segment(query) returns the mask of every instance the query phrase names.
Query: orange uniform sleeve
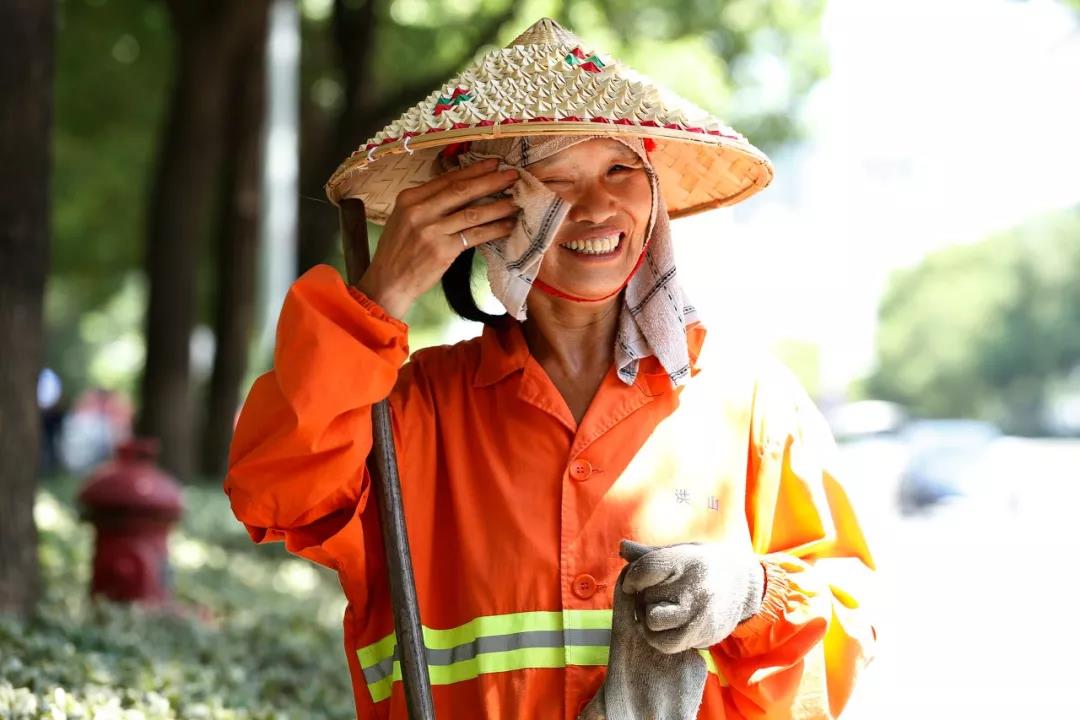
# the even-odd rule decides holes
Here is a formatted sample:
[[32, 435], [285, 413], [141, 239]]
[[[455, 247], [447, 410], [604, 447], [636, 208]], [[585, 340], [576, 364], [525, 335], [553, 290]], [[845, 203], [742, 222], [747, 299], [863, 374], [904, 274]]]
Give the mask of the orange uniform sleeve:
[[285, 541], [287, 550], [338, 570], [342, 561], [363, 563], [355, 542], [357, 528], [368, 498], [369, 481], [364, 464], [372, 443], [371, 405], [389, 396], [408, 353], [406, 325], [390, 316], [360, 292], [346, 285], [335, 269], [322, 265], [314, 267], [293, 283], [285, 299], [278, 322], [273, 369], [257, 378], [243, 406], [229, 452], [229, 467], [224, 486], [234, 512], [256, 542]]
[[729, 684], [725, 699], [727, 718], [791, 718], [795, 720], [829, 720], [838, 717], [850, 697], [858, 673], [871, 660], [877, 635], [864, 604], [872, 586], [874, 563], [846, 493], [836, 478], [836, 445], [825, 420], [795, 378], [778, 363], [760, 376], [755, 391], [746, 504], [753, 550], [761, 555], [766, 574], [766, 596], [759, 613], [738, 626], [731, 636], [709, 649]]

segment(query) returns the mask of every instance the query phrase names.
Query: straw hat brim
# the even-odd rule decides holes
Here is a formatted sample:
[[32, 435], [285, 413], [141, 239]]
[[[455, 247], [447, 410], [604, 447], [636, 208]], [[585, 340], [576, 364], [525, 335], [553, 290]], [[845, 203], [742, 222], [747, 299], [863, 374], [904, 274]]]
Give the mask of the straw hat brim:
[[492, 51], [412, 108], [353, 153], [340, 166], [325, 185], [328, 198], [335, 204], [352, 197], [362, 198], [370, 221], [383, 224], [392, 212], [398, 193], [438, 175], [437, 153], [450, 143], [530, 135], [569, 135], [638, 136], [652, 139], [657, 145], [650, 154], [670, 217], [676, 218], [740, 202], [768, 185], [774, 174], [768, 158], [741, 135], [701, 109], [606, 56], [583, 48], [580, 39], [546, 17], [531, 27], [506, 48]]
[[670, 217], [677, 218], [740, 202], [767, 186], [773, 177], [773, 170], [768, 158], [754, 147], [723, 137], [687, 137], [690, 133], [673, 129], [595, 123], [542, 121], [490, 127], [458, 129], [423, 138], [412, 138], [411, 142], [397, 141], [378, 147], [369, 160], [367, 152], [359, 151], [341, 165], [326, 185], [327, 196], [335, 204], [348, 197], [359, 197], [364, 200], [368, 219], [382, 225], [392, 212], [397, 195], [401, 190], [431, 180], [437, 173], [436, 155], [445, 145], [455, 142], [540, 134], [635, 136], [651, 138], [657, 142], [650, 159], [657, 172]]

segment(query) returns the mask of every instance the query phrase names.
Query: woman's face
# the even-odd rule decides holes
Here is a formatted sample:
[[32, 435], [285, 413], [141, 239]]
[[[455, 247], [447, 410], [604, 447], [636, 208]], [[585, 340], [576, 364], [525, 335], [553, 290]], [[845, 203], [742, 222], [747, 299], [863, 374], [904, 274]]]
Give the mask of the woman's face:
[[539, 280], [565, 293], [584, 298], [601, 298], [617, 290], [633, 269], [643, 247], [652, 201], [650, 183], [641, 159], [627, 146], [615, 140], [602, 138], [576, 144], [550, 157], [527, 166], [529, 171], [571, 206], [552, 245], [545, 254], [538, 275]]

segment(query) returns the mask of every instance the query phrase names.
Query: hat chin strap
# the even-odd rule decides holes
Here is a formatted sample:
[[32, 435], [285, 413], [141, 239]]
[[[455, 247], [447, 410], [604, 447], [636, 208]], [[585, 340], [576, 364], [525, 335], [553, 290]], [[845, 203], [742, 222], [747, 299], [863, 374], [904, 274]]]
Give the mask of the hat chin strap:
[[618, 288], [603, 296], [594, 298], [587, 298], [569, 294], [546, 283], [537, 277], [533, 282], [533, 286], [550, 296], [581, 303], [592, 303], [607, 300], [623, 291], [643, 263], [649, 243], [646, 241], [633, 268]]

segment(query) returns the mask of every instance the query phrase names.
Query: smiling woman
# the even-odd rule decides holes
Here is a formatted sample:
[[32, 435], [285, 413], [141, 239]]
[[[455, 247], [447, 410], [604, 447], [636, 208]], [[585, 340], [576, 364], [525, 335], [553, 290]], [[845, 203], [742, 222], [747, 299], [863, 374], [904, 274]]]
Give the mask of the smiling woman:
[[[772, 178], [767, 160], [735, 131], [645, 82], [546, 18], [411, 109], [348, 159], [328, 183], [330, 199], [361, 198], [372, 220], [386, 223], [367, 273], [351, 287], [329, 266], [316, 267], [295, 282], [281, 310], [274, 369], [257, 380], [237, 422], [226, 485], [235, 512], [256, 542], [284, 540], [289, 550], [337, 570], [346, 595], [345, 640], [359, 717], [407, 718], [377, 510], [365, 461], [372, 446], [371, 407], [386, 398], [390, 407], [433, 706], [443, 718], [727, 718], [832, 718], [842, 710], [873, 647], [874, 631], [856, 599], [873, 561], [842, 487], [832, 473], [833, 443], [823, 419], [792, 377], [767, 359], [743, 356], [737, 336], [715, 339], [712, 363], [703, 363], [705, 331], [679, 283], [669, 219], [747, 198]], [[409, 354], [405, 315], [417, 297], [441, 279], [454, 308], [486, 324], [479, 338]], [[491, 289], [508, 312], [498, 317], [479, 315], [467, 286], [474, 248], [484, 255]]]
[[[453, 160], [464, 169], [493, 158], [518, 172], [520, 179], [510, 190], [515, 206], [522, 208], [510, 233], [480, 246], [487, 262], [489, 281], [494, 294], [524, 328], [542, 364], [576, 419], [580, 420], [613, 361], [622, 380], [632, 383], [639, 359], [655, 355], [675, 383], [689, 368], [685, 331], [697, 318], [677, 282], [667, 213], [645, 139], [581, 135], [513, 138], [478, 142], [457, 149]], [[566, 345], [561, 340], [575, 333], [584, 334]], [[500, 201], [497, 195], [480, 200], [486, 204]]]
[[[523, 272], [528, 284], [519, 288], [526, 293], [531, 285], [549, 294], [582, 302], [597, 302], [610, 299], [626, 286], [643, 259], [649, 222], [652, 218], [653, 172], [643, 148], [652, 144], [638, 139], [622, 141], [603, 136], [567, 138], [557, 136], [545, 139], [522, 139], [469, 143], [457, 146], [452, 157], [443, 158], [442, 168], [467, 166], [481, 160], [499, 159], [500, 165], [530, 174], [569, 209], [552, 244], [556, 251], [537, 254], [534, 258], [538, 273]], [[464, 318], [494, 324], [501, 318], [483, 313], [477, 307], [470, 288], [474, 249], [468, 248], [443, 276], [443, 289], [452, 308]], [[493, 289], [506, 284], [500, 277], [507, 250], [505, 242], [490, 245], [486, 253]], [[517, 203], [540, 204], [547, 195], [537, 186], [527, 193], [519, 186]], [[505, 305], [522, 304], [525, 294], [498, 296]], [[522, 227], [522, 237], [529, 247], [535, 242]], [[507, 195], [503, 193], [477, 202], [490, 202]]]
[[624, 286], [642, 256], [651, 209], [651, 184], [644, 160], [623, 143], [603, 137], [572, 146], [526, 168], [571, 207], [555, 239], [560, 251], [546, 257], [538, 276], [543, 283], [571, 295], [583, 298], [609, 297]]

